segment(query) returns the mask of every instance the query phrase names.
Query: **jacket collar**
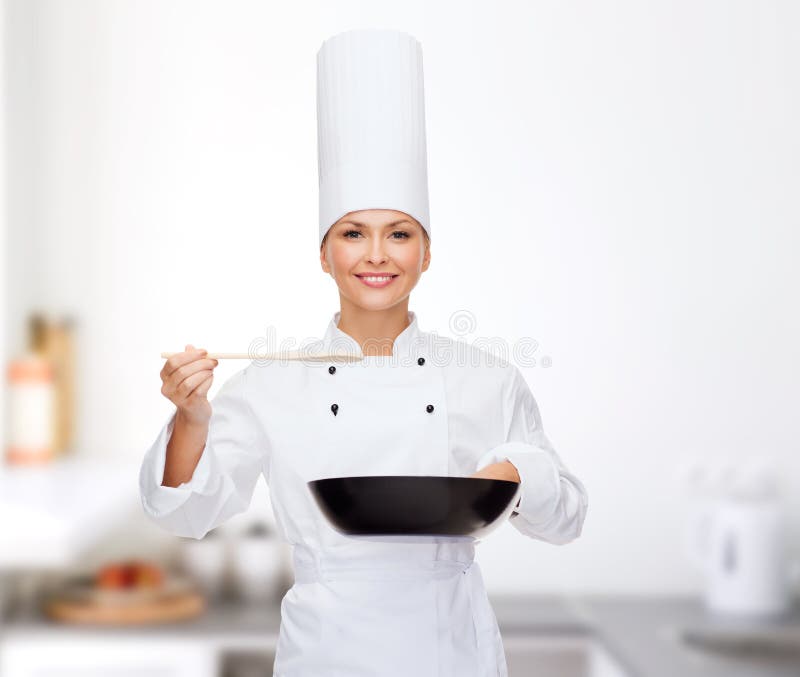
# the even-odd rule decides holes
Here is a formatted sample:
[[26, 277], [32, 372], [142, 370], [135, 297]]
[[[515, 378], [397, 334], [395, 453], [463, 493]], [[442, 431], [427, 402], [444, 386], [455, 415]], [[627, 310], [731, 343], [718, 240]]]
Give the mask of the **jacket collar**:
[[[351, 336], [338, 328], [341, 312], [336, 311], [329, 323], [323, 339], [326, 347], [335, 352], [341, 351], [358, 355], [362, 355], [361, 345]], [[416, 313], [408, 310], [409, 325], [394, 339], [392, 358], [406, 357], [420, 350], [421, 342], [421, 331], [419, 330]], [[389, 356], [364, 356], [366, 360], [371, 358], [388, 360]]]

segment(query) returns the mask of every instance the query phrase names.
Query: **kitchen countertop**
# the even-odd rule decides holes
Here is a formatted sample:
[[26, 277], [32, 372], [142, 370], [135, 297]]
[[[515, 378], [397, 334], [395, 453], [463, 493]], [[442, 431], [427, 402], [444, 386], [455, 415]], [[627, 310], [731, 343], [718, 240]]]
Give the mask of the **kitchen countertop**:
[[[491, 596], [491, 600], [503, 635], [525, 632], [560, 634], [585, 633], [596, 638], [632, 677], [796, 677], [800, 676], [800, 600], [796, 601], [790, 613], [780, 620], [758, 622], [753, 620], [715, 617], [706, 611], [701, 600], [695, 597], [635, 597], [589, 595], [558, 597]], [[732, 634], [761, 637], [792, 637], [793, 648], [765, 655], [756, 651], [720, 652], [683, 643], [679, 638], [680, 630], [689, 630], [704, 636], [728, 637]]]
[[[796, 600], [790, 612], [780, 620], [762, 621], [714, 616], [706, 611], [701, 600], [694, 597], [642, 597], [591, 596], [587, 597], [570, 597], [566, 602], [573, 614], [591, 628], [610, 652], [635, 677], [800, 677], [800, 600]], [[700, 637], [721, 638], [739, 637], [764, 639], [781, 650], [770, 651], [762, 649], [763, 643], [748, 646], [723, 644], [726, 650], [718, 651], [682, 642], [679, 636], [685, 629]], [[499, 603], [495, 613], [502, 613]], [[786, 639], [778, 645], [778, 638]]]
[[[761, 623], [744, 620], [714, 618], [705, 611], [701, 600], [693, 597], [656, 597], [503, 595], [489, 595], [502, 633], [506, 637], [525, 635], [583, 636], [597, 639], [632, 677], [798, 677], [800, 673], [800, 599], [784, 619]], [[211, 606], [206, 614], [196, 620], [177, 624], [134, 628], [101, 628], [104, 633], [166, 638], [188, 636], [226, 646], [268, 649], [277, 641], [280, 619], [278, 598], [262, 605], [229, 603]], [[793, 648], [760, 656], [745, 652], [718, 652], [685, 644], [677, 637], [680, 629], [721, 632], [754, 632], [771, 636], [792, 634]], [[63, 625], [36, 617], [6, 619], [0, 633], [6, 641], [17, 635], [29, 637], [41, 633], [97, 633], [97, 628]]]

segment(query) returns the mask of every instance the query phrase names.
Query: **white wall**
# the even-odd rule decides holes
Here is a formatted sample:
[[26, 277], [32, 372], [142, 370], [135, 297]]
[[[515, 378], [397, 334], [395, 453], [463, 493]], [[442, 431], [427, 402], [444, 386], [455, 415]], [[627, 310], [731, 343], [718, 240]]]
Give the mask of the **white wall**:
[[[798, 397], [797, 226], [799, 84], [798, 6], [790, 2], [574, 2], [306, 3], [8, 0], [19, 58], [10, 74], [11, 178], [9, 348], [19, 348], [21, 316], [29, 304], [80, 315], [80, 454], [141, 456], [172, 408], [159, 392], [160, 350], [181, 350], [185, 343], [236, 351], [274, 327], [279, 337], [320, 336], [338, 305], [337, 290], [318, 264], [315, 93], [315, 54], [324, 37], [348, 28], [376, 26], [408, 30], [423, 42], [434, 262], [411, 297], [422, 328], [447, 333], [450, 314], [467, 308], [478, 320], [476, 336], [534, 337], [553, 365], [525, 370], [550, 435], [563, 459], [586, 483], [591, 503], [582, 538], [563, 548], [527, 539], [507, 525], [479, 548], [489, 591], [683, 592], [696, 589], [700, 578], [683, 559], [680, 534], [687, 503], [677, 474], [689, 460], [769, 455], [785, 470], [786, 490], [798, 494], [798, 452], [794, 422]], [[222, 364], [211, 395], [239, 365]], [[791, 498], [796, 535], [800, 504]]]
[[[7, 260], [8, 242], [8, 233], [7, 226], [9, 214], [8, 210], [7, 191], [9, 180], [7, 171], [8, 161], [8, 146], [6, 134], [8, 125], [7, 106], [0, 107], [0, 364], [5, 365], [7, 356], [7, 339], [6, 320], [8, 316], [8, 298], [7, 277], [4, 264]], [[7, 48], [3, 42], [4, 48], [0, 50], [0, 102], [7, 102]], [[6, 417], [7, 400], [5, 387], [0, 387], [0, 440], [6, 439], [7, 415]], [[0, 574], [0, 610], [5, 609], [9, 592], [8, 582]], [[0, 35], [6, 35], [7, 18], [4, 5], [0, 3]]]
[[[7, 259], [7, 228], [8, 214], [7, 195], [8, 177], [7, 173], [8, 155], [6, 134], [7, 126], [7, 107], [3, 104], [0, 108], [0, 364], [6, 364], [6, 336], [5, 321], [8, 315], [8, 304], [7, 277], [3, 265]], [[6, 102], [7, 80], [6, 74], [7, 70], [6, 49], [0, 49], [0, 102]], [[6, 411], [6, 394], [4, 386], [0, 391], [0, 439], [5, 439]], [[0, 3], [0, 35], [6, 35], [6, 14], [4, 5]]]

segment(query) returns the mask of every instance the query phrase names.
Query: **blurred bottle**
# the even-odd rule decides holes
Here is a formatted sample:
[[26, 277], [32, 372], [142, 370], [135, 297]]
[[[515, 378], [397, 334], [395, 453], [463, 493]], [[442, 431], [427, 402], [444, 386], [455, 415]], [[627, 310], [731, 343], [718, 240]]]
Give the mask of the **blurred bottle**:
[[73, 342], [74, 319], [68, 316], [55, 319], [48, 318], [40, 314], [35, 314], [30, 321], [30, 345], [33, 352], [43, 357], [52, 365], [54, 382], [55, 397], [53, 430], [53, 454], [59, 456], [73, 450], [75, 417], [75, 366]]
[[[8, 464], [21, 465], [47, 463], [53, 459], [55, 446], [55, 374], [51, 362], [33, 347], [34, 342], [30, 342], [29, 346], [25, 353], [9, 362], [7, 371], [8, 389], [8, 436], [5, 459]], [[35, 326], [32, 320], [30, 327]]]
[[74, 356], [72, 334], [73, 320], [68, 317], [54, 320], [41, 313], [34, 313], [28, 319], [27, 345], [23, 354], [11, 360], [8, 365], [7, 374], [9, 401], [8, 407], [9, 429], [5, 458], [8, 464], [36, 464], [48, 462], [72, 449], [74, 436]]

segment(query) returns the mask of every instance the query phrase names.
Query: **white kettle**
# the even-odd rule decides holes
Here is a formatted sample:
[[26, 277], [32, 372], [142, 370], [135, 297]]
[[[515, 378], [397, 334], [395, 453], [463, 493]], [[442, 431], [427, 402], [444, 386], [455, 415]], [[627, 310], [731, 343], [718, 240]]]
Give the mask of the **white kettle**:
[[694, 522], [689, 530], [688, 554], [705, 574], [705, 604], [709, 611], [724, 614], [763, 616], [776, 616], [788, 612], [792, 601], [792, 578], [787, 541], [787, 522], [784, 508], [776, 490], [774, 477], [767, 471], [741, 468], [739, 472], [729, 468], [724, 479], [724, 488], [704, 500], [695, 514]]

